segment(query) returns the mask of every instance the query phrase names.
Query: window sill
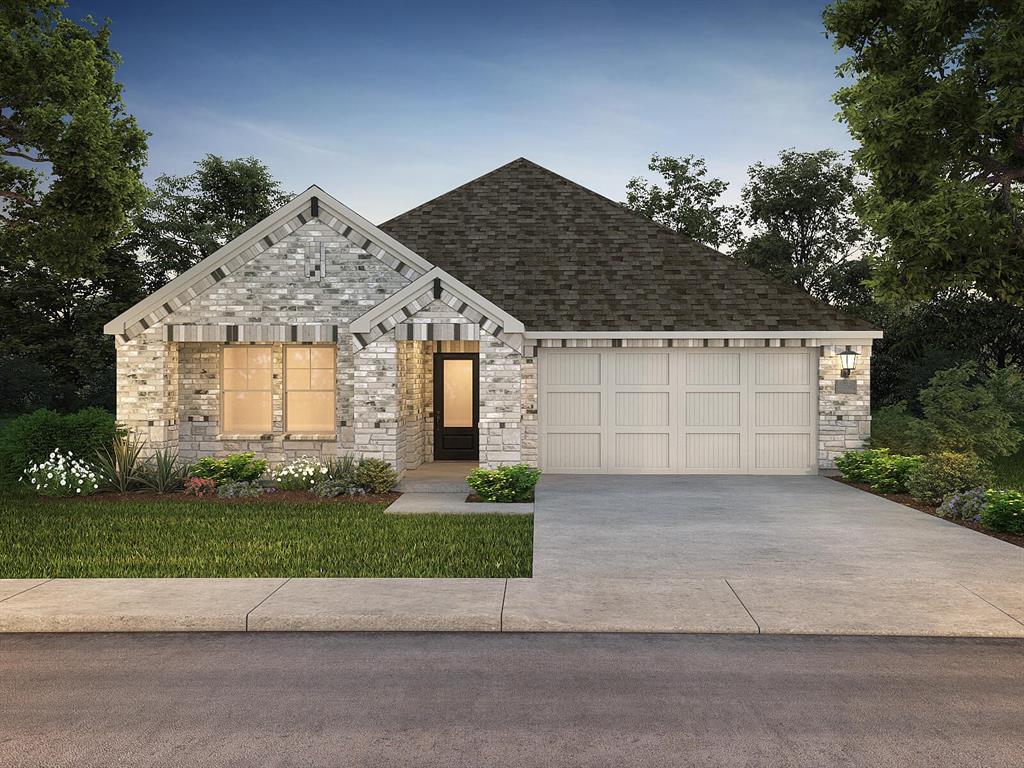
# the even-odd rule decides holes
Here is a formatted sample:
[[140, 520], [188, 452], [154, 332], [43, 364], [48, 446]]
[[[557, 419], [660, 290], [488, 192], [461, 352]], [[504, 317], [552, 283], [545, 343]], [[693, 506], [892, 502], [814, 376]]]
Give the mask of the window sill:
[[220, 434], [216, 436], [216, 440], [229, 441], [254, 440], [273, 440], [274, 434], [264, 433], [262, 434]]
[[284, 440], [301, 441], [337, 441], [337, 433], [288, 433], [284, 435]]

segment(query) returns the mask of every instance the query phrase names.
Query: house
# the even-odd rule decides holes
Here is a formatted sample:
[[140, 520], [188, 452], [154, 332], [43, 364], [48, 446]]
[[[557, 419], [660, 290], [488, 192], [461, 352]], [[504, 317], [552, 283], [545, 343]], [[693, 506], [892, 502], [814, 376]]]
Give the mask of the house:
[[[276, 463], [301, 455], [353, 454], [382, 457], [404, 472], [436, 459], [478, 460], [485, 467], [524, 462], [554, 473], [812, 473], [832, 465], [837, 454], [862, 445], [869, 431], [869, 362], [875, 328], [667, 229], [530, 161], [521, 158], [376, 227], [317, 187], [311, 187], [272, 215], [105, 326], [116, 340], [118, 417], [154, 447], [175, 447], [185, 459], [251, 449]], [[860, 353], [844, 369], [842, 352]]]

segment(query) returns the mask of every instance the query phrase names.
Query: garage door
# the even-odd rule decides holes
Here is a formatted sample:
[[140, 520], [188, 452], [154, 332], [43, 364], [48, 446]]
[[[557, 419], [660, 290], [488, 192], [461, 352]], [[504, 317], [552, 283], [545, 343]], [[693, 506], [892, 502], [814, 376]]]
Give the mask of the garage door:
[[806, 474], [816, 472], [817, 360], [814, 348], [723, 348], [591, 349], [541, 349], [539, 363], [540, 465], [551, 473], [664, 473]]

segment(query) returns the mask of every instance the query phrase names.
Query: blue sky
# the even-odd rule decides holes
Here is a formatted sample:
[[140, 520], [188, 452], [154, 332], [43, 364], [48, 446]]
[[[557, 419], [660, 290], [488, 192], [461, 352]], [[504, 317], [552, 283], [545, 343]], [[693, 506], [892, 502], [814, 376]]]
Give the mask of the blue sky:
[[781, 147], [848, 149], [852, 144], [831, 103], [837, 59], [819, 23], [823, 2], [535, 2], [302, 2], [151, 0], [72, 0], [70, 15], [113, 19], [113, 45], [125, 58], [120, 72], [128, 108], [151, 134], [149, 175], [189, 173], [192, 162], [206, 153], [260, 157], [292, 192], [316, 183], [373, 221], [381, 221], [522, 155], [615, 199], [623, 199], [627, 179], [645, 172], [650, 153], [705, 155], [712, 173], [732, 183], [727, 197], [735, 201], [751, 162], [771, 159]]

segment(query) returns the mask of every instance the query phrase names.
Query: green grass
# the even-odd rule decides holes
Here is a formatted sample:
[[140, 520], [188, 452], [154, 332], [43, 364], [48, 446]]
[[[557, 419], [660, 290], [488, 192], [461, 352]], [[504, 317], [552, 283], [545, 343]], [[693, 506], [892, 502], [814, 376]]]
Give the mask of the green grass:
[[1024, 449], [1011, 456], [999, 458], [991, 462], [996, 475], [995, 487], [1004, 488], [1012, 488], [1024, 490]]
[[529, 577], [532, 571], [533, 517], [506, 515], [386, 515], [383, 504], [329, 502], [289, 503], [281, 502], [121, 501], [95, 499], [56, 500], [5, 494], [0, 500], [0, 578], [141, 577]]

